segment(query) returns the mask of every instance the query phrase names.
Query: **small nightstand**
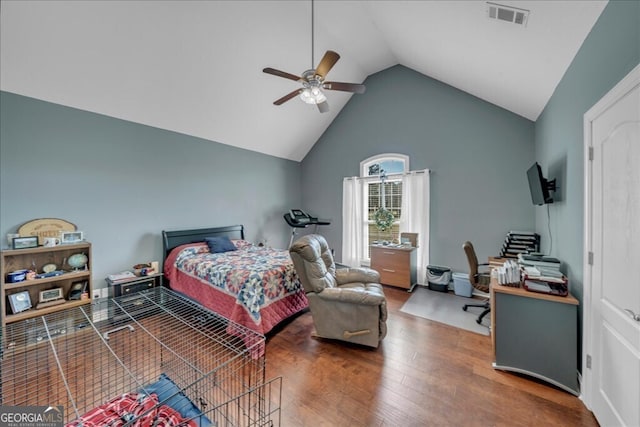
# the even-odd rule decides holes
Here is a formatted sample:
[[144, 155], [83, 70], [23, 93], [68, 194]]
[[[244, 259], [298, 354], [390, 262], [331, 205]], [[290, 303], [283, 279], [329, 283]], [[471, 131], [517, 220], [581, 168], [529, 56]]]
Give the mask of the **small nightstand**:
[[161, 272], [146, 276], [141, 276], [114, 282], [108, 279], [105, 279], [109, 288], [109, 297], [116, 297], [133, 294], [151, 288], [162, 286], [163, 275]]
[[413, 247], [407, 247], [372, 245], [370, 246], [371, 262], [371, 268], [380, 273], [380, 280], [382, 284], [400, 287], [411, 290], [417, 279], [416, 264], [417, 250]]
[[105, 279], [108, 285], [110, 298], [119, 297], [117, 305], [115, 302], [109, 301], [109, 312], [108, 317], [112, 323], [118, 323], [121, 321], [128, 321], [129, 316], [123, 313], [122, 309], [130, 313], [136, 313], [140, 317], [144, 311], [151, 313], [154, 307], [148, 300], [140, 295], [135, 295], [140, 292], [162, 286], [163, 273], [151, 274], [153, 275], [135, 277], [128, 279], [117, 281], [112, 281], [107, 278]]

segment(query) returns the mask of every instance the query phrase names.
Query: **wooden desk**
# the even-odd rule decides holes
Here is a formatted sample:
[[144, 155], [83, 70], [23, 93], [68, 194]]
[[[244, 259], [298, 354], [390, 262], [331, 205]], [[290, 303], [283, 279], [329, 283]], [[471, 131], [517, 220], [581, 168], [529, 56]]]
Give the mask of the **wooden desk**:
[[396, 286], [407, 289], [411, 289], [413, 284], [417, 281], [416, 265], [417, 255], [417, 250], [413, 247], [392, 247], [376, 245], [370, 245], [371, 261], [371, 268], [379, 272], [381, 277], [380, 282], [387, 285]]
[[493, 367], [497, 369], [523, 373], [548, 382], [574, 395], [579, 395], [578, 374], [577, 329], [578, 313], [577, 309], [579, 302], [573, 296], [561, 297], [527, 291], [523, 288], [518, 288], [498, 285], [496, 280], [492, 277], [491, 288], [491, 302], [492, 306], [491, 317], [494, 358]]

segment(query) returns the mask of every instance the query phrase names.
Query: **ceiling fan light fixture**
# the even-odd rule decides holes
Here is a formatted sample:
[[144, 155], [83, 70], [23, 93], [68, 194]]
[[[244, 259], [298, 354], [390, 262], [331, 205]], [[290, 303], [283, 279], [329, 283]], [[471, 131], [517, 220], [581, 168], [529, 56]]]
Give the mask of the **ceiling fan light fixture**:
[[311, 88], [306, 88], [302, 91], [300, 95], [300, 99], [304, 102], [308, 104], [319, 104], [326, 101], [326, 97], [322, 90], [318, 87], [309, 87]]

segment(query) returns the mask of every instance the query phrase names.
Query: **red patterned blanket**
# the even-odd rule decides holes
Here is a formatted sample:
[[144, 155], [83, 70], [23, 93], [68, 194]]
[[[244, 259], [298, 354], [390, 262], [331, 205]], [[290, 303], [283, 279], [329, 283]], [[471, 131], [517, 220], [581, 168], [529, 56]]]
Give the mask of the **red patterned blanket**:
[[239, 250], [213, 254], [205, 243], [188, 244], [174, 248], [165, 261], [164, 270], [165, 276], [170, 282], [171, 288], [197, 301], [206, 307], [237, 323], [264, 335], [282, 321], [308, 307], [308, 302], [287, 251], [264, 247], [259, 247], [242, 240], [233, 240], [234, 244]]

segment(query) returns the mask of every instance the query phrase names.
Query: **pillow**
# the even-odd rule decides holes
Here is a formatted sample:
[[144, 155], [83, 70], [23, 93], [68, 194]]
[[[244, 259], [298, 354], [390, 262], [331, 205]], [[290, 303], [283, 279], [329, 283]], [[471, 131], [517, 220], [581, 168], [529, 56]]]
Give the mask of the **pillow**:
[[211, 253], [220, 253], [237, 250], [236, 246], [232, 243], [228, 237], [225, 236], [221, 237], [208, 237], [204, 239], [209, 247]]
[[145, 386], [141, 391], [148, 394], [155, 393], [158, 397], [158, 401], [163, 404], [168, 405], [181, 414], [184, 419], [192, 419], [199, 427], [208, 427], [212, 426], [211, 422], [191, 401], [188, 397], [181, 393], [178, 387], [166, 374], [162, 373], [157, 382]]

